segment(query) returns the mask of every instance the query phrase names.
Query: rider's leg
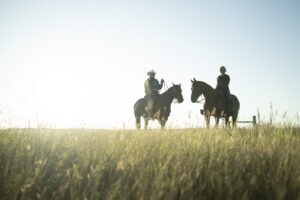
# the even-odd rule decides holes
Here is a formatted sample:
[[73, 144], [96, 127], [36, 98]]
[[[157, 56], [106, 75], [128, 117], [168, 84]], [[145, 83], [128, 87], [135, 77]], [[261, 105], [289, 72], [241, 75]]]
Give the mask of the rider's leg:
[[227, 113], [232, 111], [232, 106], [233, 108], [232, 101], [231, 95], [229, 90], [225, 90], [226, 102], [226, 111]]
[[149, 97], [148, 100], [147, 105], [147, 109], [148, 115], [149, 117], [153, 117], [153, 116], [154, 112], [153, 114], [154, 106], [154, 100], [156, 100], [152, 97]]

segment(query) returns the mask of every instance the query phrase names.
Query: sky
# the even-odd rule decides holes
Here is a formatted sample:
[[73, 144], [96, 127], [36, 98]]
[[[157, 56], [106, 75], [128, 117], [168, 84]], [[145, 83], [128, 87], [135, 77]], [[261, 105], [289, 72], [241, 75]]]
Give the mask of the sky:
[[[181, 83], [185, 102], [173, 105], [168, 127], [201, 127], [205, 123], [199, 112], [203, 105], [190, 102], [192, 77], [205, 82], [215, 87], [220, 65], [225, 65], [231, 78], [230, 89], [239, 99], [241, 104], [239, 120], [248, 120], [259, 111], [262, 119], [268, 120], [272, 110], [280, 121], [284, 119], [299, 122], [297, 118], [300, 108], [299, 78], [300, 70], [300, 0], [265, 0], [191, 1], [165, 0], [157, 1], [133, 0], [123, 1], [119, 0], [95, 1], [90, 0], [74, 1], [63, 0], [57, 1], [29, 1], [0, 0], [0, 127], [35, 127], [68, 128], [135, 128], [133, 109], [134, 102], [144, 96], [144, 82], [147, 77], [147, 71], [155, 68], [159, 81], [162, 77], [168, 86]], [[157, 128], [158, 122], [151, 122], [150, 127]]]

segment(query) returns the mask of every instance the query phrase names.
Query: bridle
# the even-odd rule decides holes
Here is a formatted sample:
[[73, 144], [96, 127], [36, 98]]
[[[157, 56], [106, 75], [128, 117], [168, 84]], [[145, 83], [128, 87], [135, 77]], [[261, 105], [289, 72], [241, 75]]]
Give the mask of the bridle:
[[204, 99], [203, 94], [202, 94], [198, 97], [202, 97], [203, 98], [195, 102], [198, 103], [203, 103], [205, 101], [205, 97]]
[[[203, 93], [201, 93], [198, 98], [198, 100], [201, 96], [202, 98], [202, 99], [196, 101], [195, 103], [202, 103], [206, 100], [205, 99], [203, 96]], [[196, 89], [199, 91], [199, 88]], [[193, 88], [194, 90], [194, 85]]]

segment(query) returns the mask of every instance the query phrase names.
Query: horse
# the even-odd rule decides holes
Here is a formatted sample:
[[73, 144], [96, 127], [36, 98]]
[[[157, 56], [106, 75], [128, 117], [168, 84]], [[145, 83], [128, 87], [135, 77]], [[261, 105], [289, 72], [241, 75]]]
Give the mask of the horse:
[[194, 80], [191, 80], [192, 84], [192, 89], [191, 102], [196, 103], [200, 95], [204, 94], [204, 108], [205, 109], [201, 110], [201, 114], [205, 116], [206, 124], [207, 128], [209, 128], [210, 121], [210, 117], [213, 116], [215, 119], [215, 127], [218, 127], [220, 117], [221, 118], [225, 118], [225, 121], [226, 127], [230, 126], [229, 122], [229, 118], [232, 117], [232, 127], [236, 127], [237, 119], [239, 113], [240, 105], [238, 98], [234, 95], [231, 95], [232, 103], [233, 104], [231, 112], [227, 113], [225, 111], [225, 96], [212, 87], [206, 83], [201, 81], [197, 81], [194, 77]]
[[158, 120], [161, 126], [161, 129], [164, 129], [169, 116], [170, 116], [171, 110], [171, 105], [175, 98], [176, 99], [178, 103], [182, 103], [184, 100], [182, 94], [181, 84], [177, 85], [173, 84], [173, 86], [168, 89], [163, 93], [159, 95], [156, 102], [155, 103], [154, 110], [154, 114], [152, 118], [149, 118], [146, 108], [147, 102], [145, 98], [142, 98], [137, 101], [134, 105], [134, 113], [136, 120], [136, 126], [139, 131], [141, 128], [140, 120], [142, 116], [143, 117], [145, 122], [145, 130], [147, 130], [148, 123], [149, 119]]

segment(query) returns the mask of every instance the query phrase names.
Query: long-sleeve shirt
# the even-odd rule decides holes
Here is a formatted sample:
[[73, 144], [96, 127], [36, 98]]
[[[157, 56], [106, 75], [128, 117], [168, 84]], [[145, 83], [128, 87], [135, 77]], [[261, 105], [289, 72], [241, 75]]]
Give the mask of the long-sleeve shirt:
[[151, 78], [146, 79], [144, 84], [146, 96], [151, 95], [155, 92], [159, 93], [157, 92], [162, 89], [163, 84], [159, 84], [159, 81], [157, 79], [153, 78], [149, 77]]
[[229, 90], [230, 76], [226, 74], [221, 74], [223, 75], [218, 76], [217, 81], [217, 89], [226, 90], [230, 91]]

